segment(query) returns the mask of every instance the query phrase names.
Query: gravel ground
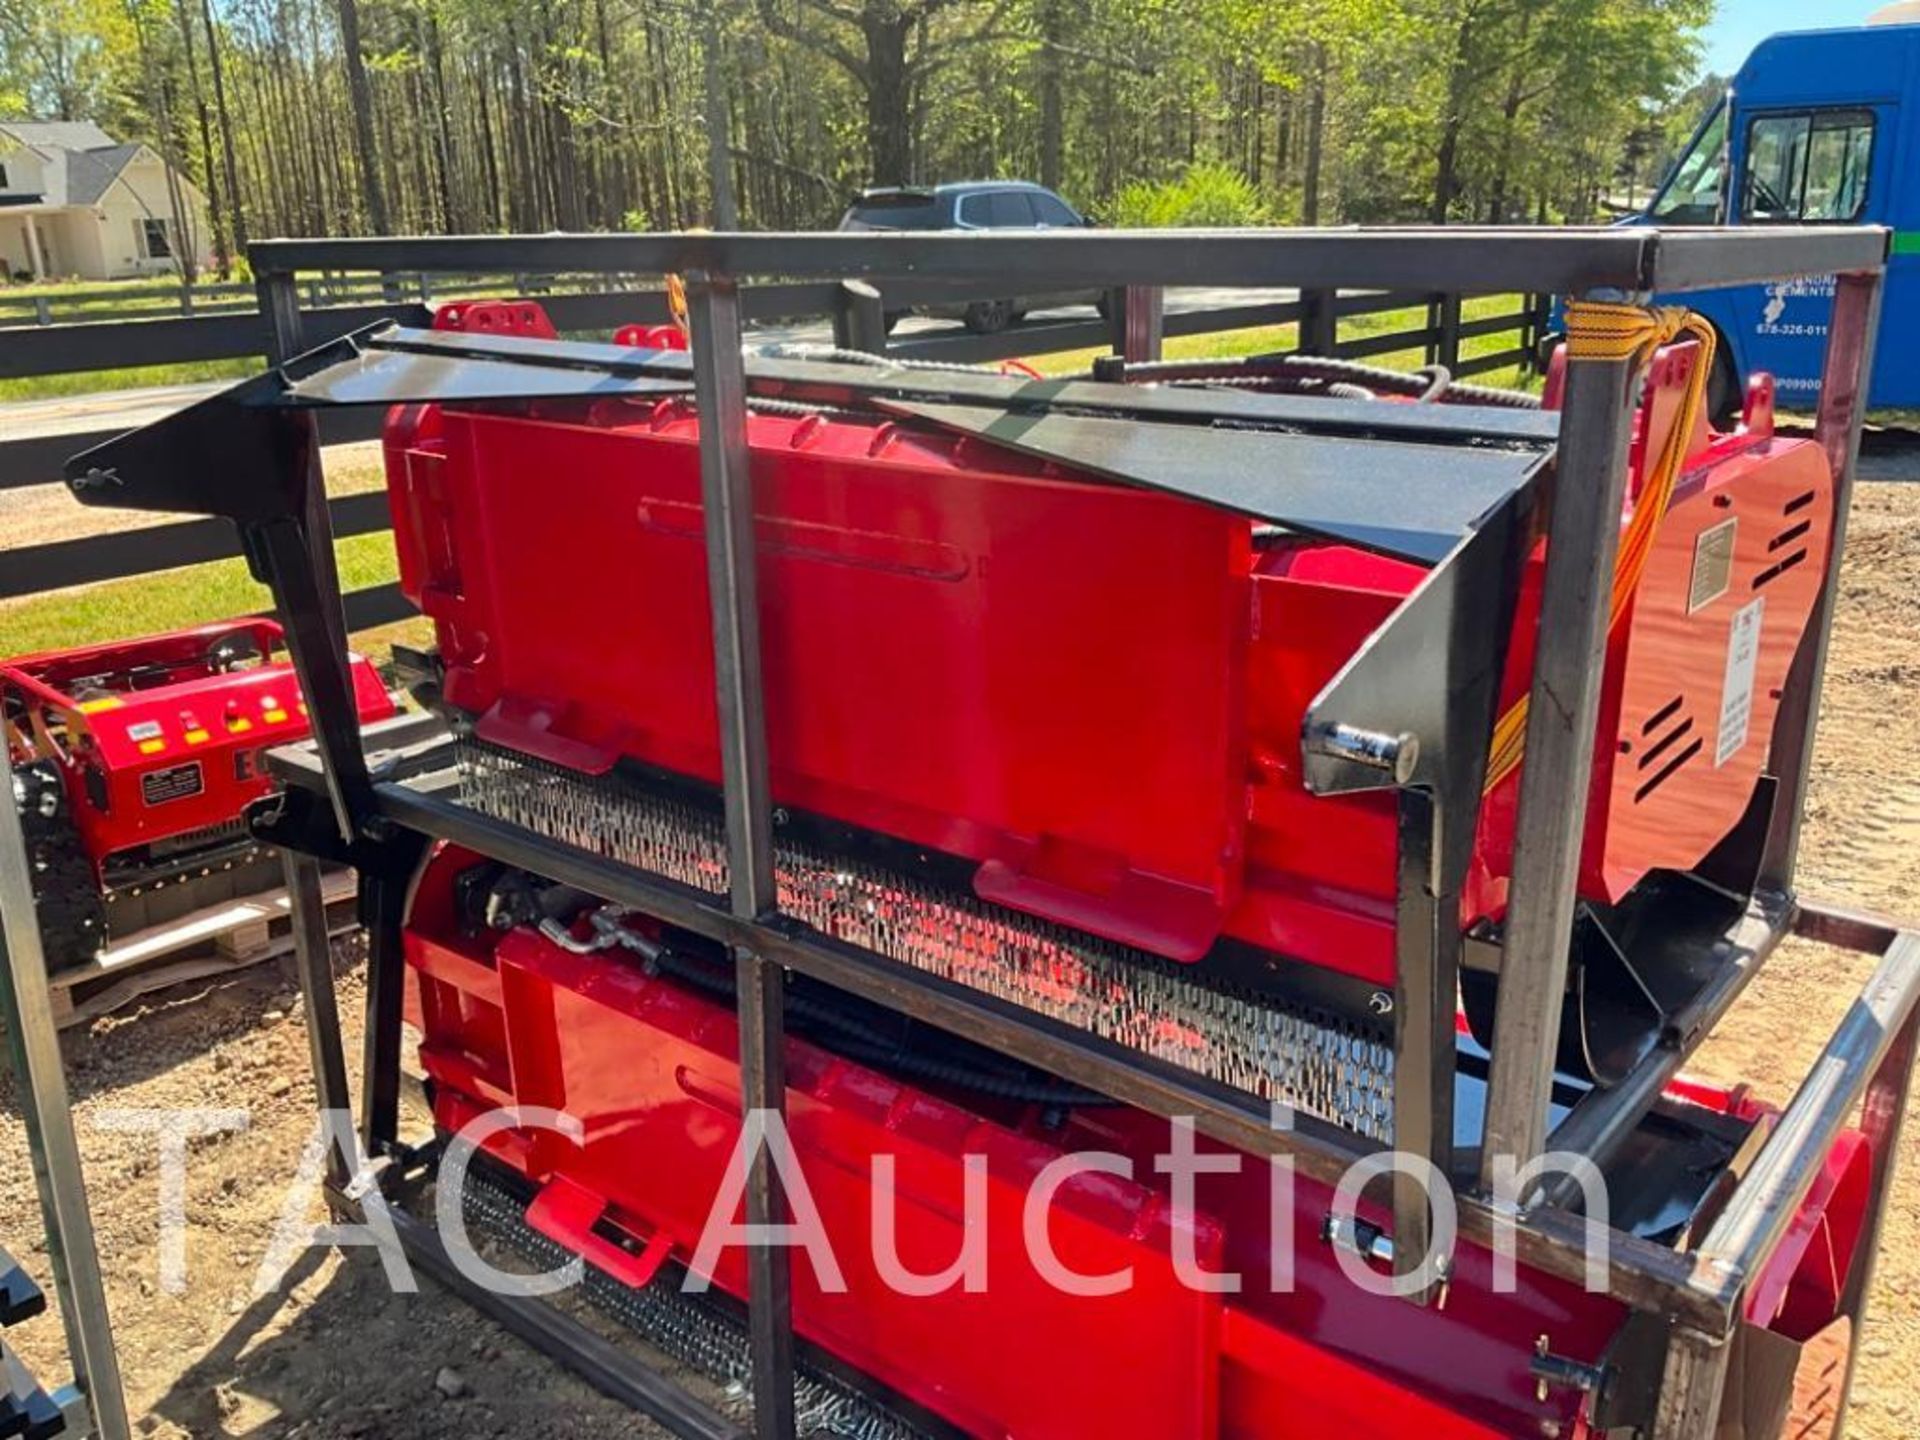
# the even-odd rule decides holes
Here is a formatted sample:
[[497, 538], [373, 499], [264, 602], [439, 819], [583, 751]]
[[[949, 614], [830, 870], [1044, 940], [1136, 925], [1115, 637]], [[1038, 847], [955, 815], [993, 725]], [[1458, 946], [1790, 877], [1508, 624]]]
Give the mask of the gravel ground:
[[[210, 989], [189, 987], [67, 1037], [75, 1113], [89, 1177], [128, 1394], [142, 1434], [178, 1437], [656, 1435], [660, 1432], [577, 1383], [466, 1307], [430, 1286], [417, 1296], [391, 1295], [369, 1256], [310, 1252], [286, 1290], [255, 1300], [251, 1284], [312, 1121], [304, 1036], [291, 966], [282, 960]], [[1867, 484], [1859, 496], [1824, 712], [1802, 874], [1812, 895], [1920, 915], [1920, 781], [1909, 758], [1920, 751], [1920, 710], [1911, 697], [1920, 673], [1920, 486]], [[1782, 1102], [1862, 978], [1866, 963], [1811, 946], [1784, 948], [1699, 1063], [1704, 1074], [1751, 1080], [1763, 1096]], [[1920, 1126], [1908, 1129], [1849, 1434], [1860, 1440], [1906, 1440], [1920, 1431], [1920, 1246]], [[252, 1113], [248, 1131], [194, 1142], [189, 1166], [186, 1294], [162, 1294], [156, 1282], [155, 1155], [151, 1141], [107, 1132], [97, 1122], [110, 1107], [240, 1106]], [[40, 1228], [11, 1079], [0, 1074], [0, 1239], [20, 1249]], [[44, 1376], [64, 1367], [59, 1323], [49, 1315], [7, 1335]], [[350, 1055], [357, 1054], [361, 972], [356, 946], [337, 956]], [[44, 1248], [25, 1255], [44, 1278]]]
[[[304, 1027], [291, 962], [277, 961], [210, 989], [187, 987], [68, 1037], [71, 1085], [120, 1358], [137, 1434], [165, 1437], [525, 1437], [565, 1432], [592, 1440], [665, 1435], [548, 1363], [468, 1307], [424, 1280], [418, 1295], [393, 1294], [371, 1252], [309, 1251], [278, 1292], [255, 1298], [254, 1280], [314, 1123]], [[187, 1290], [164, 1294], [157, 1276], [155, 1143], [98, 1128], [102, 1112], [121, 1107], [239, 1107], [251, 1112], [246, 1131], [191, 1142], [188, 1163]], [[41, 1230], [11, 1078], [0, 1076], [0, 1231], [15, 1243]], [[64, 1340], [52, 1313], [6, 1334], [43, 1378], [62, 1374]], [[336, 954], [349, 1055], [357, 1056], [362, 989], [361, 946], [349, 942]], [[45, 1279], [44, 1245], [22, 1256]]]

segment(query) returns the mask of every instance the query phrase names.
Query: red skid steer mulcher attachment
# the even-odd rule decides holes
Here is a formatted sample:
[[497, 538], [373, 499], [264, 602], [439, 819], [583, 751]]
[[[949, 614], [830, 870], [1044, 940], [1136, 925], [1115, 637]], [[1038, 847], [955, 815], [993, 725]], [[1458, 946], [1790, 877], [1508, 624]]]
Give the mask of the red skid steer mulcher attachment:
[[[392, 325], [342, 339], [116, 450], [117, 498], [176, 504], [161, 447], [216, 419], [256, 453], [298, 457], [303, 409], [381, 403], [402, 588], [436, 630], [419, 667], [436, 715], [276, 756], [290, 787], [259, 832], [360, 866], [374, 959], [368, 1134], [405, 1170], [433, 1154], [398, 1144], [394, 1087], [404, 989], [441, 1145], [481, 1129], [467, 1207], [541, 1259], [585, 1258], [589, 1288], [668, 1354], [752, 1387], [762, 1433], [1012, 1437], [1692, 1437], [1716, 1414], [1751, 1436], [1829, 1432], [1841, 1402], [1821, 1367], [1849, 1363], [1907, 1077], [1920, 958], [1911, 935], [1801, 906], [1781, 885], [1777, 838], [1796, 810], [1805, 675], [1816, 672], [1844, 506], [1845, 447], [1777, 434], [1764, 385], [1726, 434], [1703, 419], [1704, 337], [1669, 317], [1577, 306], [1571, 372], [1546, 402], [1292, 356], [1204, 366], [1109, 363], [1092, 379], [1043, 381], [829, 354], [751, 354], [734, 374], [725, 286], [695, 279], [692, 345], [569, 343], [527, 302], [445, 309], [431, 330]], [[1797, 926], [1886, 956], [1811, 1080], [1783, 1111], [1674, 1074], [1780, 939]], [[247, 526], [302, 635], [307, 536], [247, 496], [200, 496]], [[1538, 945], [1543, 797], [1558, 803], [1569, 917], [1550, 957]], [[794, 1219], [793, 1253], [738, 1242], [739, 1216]], [[1507, 1165], [1552, 1147], [1579, 1163], [1518, 1182]], [[686, 1434], [728, 1435], [728, 1420], [660, 1400]], [[785, 1369], [773, 1314], [789, 1315], [799, 1357]], [[405, 1221], [410, 1253], [444, 1254]]]

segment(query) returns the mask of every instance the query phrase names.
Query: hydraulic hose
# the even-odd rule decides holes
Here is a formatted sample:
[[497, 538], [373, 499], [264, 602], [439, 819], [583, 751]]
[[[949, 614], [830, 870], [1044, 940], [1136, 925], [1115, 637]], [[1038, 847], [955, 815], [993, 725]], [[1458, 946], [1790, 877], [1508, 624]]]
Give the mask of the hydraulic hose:
[[911, 359], [839, 347], [806, 343], [778, 342], [759, 348], [758, 353], [769, 358], [797, 359], [936, 372], [1004, 375], [1009, 373], [1000, 366]]
[[1440, 365], [1409, 372], [1334, 358], [1286, 354], [1265, 354], [1233, 360], [1186, 360], [1128, 363], [1123, 370], [1127, 382], [1182, 383], [1252, 386], [1280, 379], [1356, 384], [1378, 393], [1397, 395], [1428, 403], [1493, 406], [1518, 409], [1539, 409], [1539, 398], [1522, 392], [1459, 383]]

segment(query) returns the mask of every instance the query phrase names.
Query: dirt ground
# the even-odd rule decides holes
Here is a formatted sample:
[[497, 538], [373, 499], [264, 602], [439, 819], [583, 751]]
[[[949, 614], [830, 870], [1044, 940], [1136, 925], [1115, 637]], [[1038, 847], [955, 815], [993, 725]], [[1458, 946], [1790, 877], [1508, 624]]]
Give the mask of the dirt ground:
[[[572, 1379], [429, 1282], [419, 1295], [392, 1295], [370, 1256], [310, 1252], [285, 1291], [253, 1298], [253, 1278], [312, 1123], [304, 1032], [291, 965], [282, 960], [210, 989], [189, 987], [67, 1037], [75, 1117], [86, 1163], [126, 1384], [140, 1434], [177, 1437], [644, 1436], [661, 1433]], [[1866, 484], [1859, 495], [1829, 678], [1802, 873], [1810, 894], [1920, 916], [1920, 731], [1920, 484]], [[1766, 1097], [1782, 1102], [1863, 978], [1867, 965], [1812, 946], [1792, 946], [1775, 959], [1697, 1068], [1718, 1078], [1749, 1078]], [[1920, 1127], [1909, 1127], [1864, 1350], [1852, 1435], [1859, 1440], [1907, 1440], [1920, 1432]], [[164, 1295], [157, 1286], [154, 1144], [98, 1127], [111, 1107], [244, 1106], [252, 1117], [246, 1132], [194, 1142], [188, 1170], [188, 1291]], [[27, 1251], [23, 1238], [41, 1231], [11, 1079], [0, 1074], [0, 1237], [45, 1277], [45, 1250]], [[49, 1315], [7, 1334], [44, 1377], [61, 1376], [65, 1362], [58, 1320]], [[338, 955], [350, 1056], [357, 1054], [361, 972], [357, 946]]]

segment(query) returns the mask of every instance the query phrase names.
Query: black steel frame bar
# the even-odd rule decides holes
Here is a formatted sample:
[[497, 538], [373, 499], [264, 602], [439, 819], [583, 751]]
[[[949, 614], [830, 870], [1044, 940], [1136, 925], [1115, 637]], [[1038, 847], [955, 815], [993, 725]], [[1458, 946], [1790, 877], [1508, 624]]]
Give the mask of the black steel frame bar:
[[397, 837], [382, 855], [380, 868], [361, 871], [359, 900], [360, 918], [368, 936], [366, 1022], [363, 1034], [360, 1140], [367, 1155], [375, 1159], [399, 1153], [400, 1077], [403, 1046], [402, 1028], [405, 992], [405, 968], [402, 936], [412, 865], [401, 863], [402, 856], [416, 860], [420, 852], [412, 836]]
[[[1434, 791], [1407, 788], [1398, 792], [1397, 820], [1399, 859], [1395, 923], [1397, 970], [1394, 1011], [1393, 1135], [1395, 1149], [1425, 1157], [1439, 1174], [1454, 1184], [1454, 1096], [1457, 1064], [1455, 1023], [1459, 977], [1458, 897], [1444, 853], [1452, 839], [1449, 807], [1461, 798], [1438, 786]], [[1392, 1205], [1396, 1269], [1404, 1276], [1426, 1261], [1435, 1234], [1430, 1202], [1420, 1174], [1396, 1171], [1393, 1181]], [[1445, 1286], [1445, 1274], [1431, 1274], [1412, 1298], [1426, 1304]]]
[[[306, 1023], [317, 1107], [323, 1116], [352, 1115], [352, 1099], [342, 1042], [338, 1003], [331, 963], [332, 950], [323, 894], [320, 861], [310, 856], [290, 850], [282, 851], [284, 880], [287, 889], [296, 969]], [[344, 1192], [351, 1178], [347, 1159], [337, 1144], [328, 1146], [327, 1177], [332, 1188]]]
[[45, 1229], [48, 1256], [78, 1388], [84, 1394], [96, 1434], [103, 1440], [129, 1440], [131, 1433], [57, 1030], [53, 1019], [47, 973], [21, 820], [10, 789], [0, 793], [0, 1028], [5, 1031]]
[[1543, 1151], [1574, 912], [1575, 889], [1590, 777], [1611, 586], [1627, 477], [1627, 451], [1639, 385], [1639, 369], [1632, 360], [1584, 360], [1569, 367], [1551, 507], [1547, 555], [1513, 851], [1512, 877], [1490, 1067], [1480, 1181], [1483, 1189], [1492, 1192], [1496, 1165], [1506, 1158], [1524, 1166]]
[[[1700, 1038], [1711, 1032], [1744, 992], [1799, 917], [1798, 911], [1770, 899], [1756, 900], [1716, 946], [1725, 955], [1707, 986], [1669, 1020], [1663, 1040], [1616, 1085], [1592, 1094], [1575, 1106], [1549, 1136], [1545, 1147], [1552, 1152], [1586, 1155], [1595, 1165], [1604, 1165], [1633, 1131], [1684, 1064]], [[1555, 1176], [1527, 1202], [1562, 1207], [1579, 1199], [1579, 1185], [1571, 1175]]]
[[[754, 498], [746, 424], [746, 383], [741, 357], [738, 294], [732, 279], [696, 273], [689, 278], [688, 295], [696, 401], [702, 417], [699, 442], [732, 912], [740, 920], [760, 922], [777, 912], [770, 788], [759, 633]], [[748, 1257], [755, 1432], [759, 1440], [793, 1440], [795, 1429], [789, 1252], [779, 1245], [753, 1245]], [[785, 1118], [784, 974], [749, 942], [735, 947], [742, 1095], [746, 1113]], [[745, 1190], [746, 1222], [764, 1234], [785, 1222], [787, 1207], [770, 1149], [762, 1144], [749, 1156]]]
[[1834, 509], [1824, 581], [1776, 715], [1771, 754], [1772, 769], [1779, 779], [1778, 800], [1762, 858], [1760, 884], [1785, 895], [1792, 891], [1817, 728], [1817, 723], [1873, 363], [1884, 285], [1881, 272], [1837, 276], [1815, 431], [1827, 455], [1834, 482]]
[[[836, 947], [778, 928], [769, 863], [759, 864], [770, 817], [752, 584], [753, 528], [734, 275], [746, 272], [991, 279], [1019, 270], [1024, 282], [1154, 286], [1188, 281], [1473, 291], [1489, 288], [1628, 295], [1800, 273], [1874, 271], [1885, 261], [1885, 233], [1771, 230], [1758, 233], [1291, 232], [1267, 235], [1073, 237], [965, 237], [679, 236], [271, 243], [254, 252], [266, 289], [289, 288], [295, 267], [419, 269], [493, 267], [688, 271], [694, 280], [696, 386], [703, 411], [702, 461], [733, 890], [725, 928], [741, 964], [743, 1088], [779, 1114], [780, 964], [829, 978], [851, 969]], [[1486, 1143], [1530, 1160], [1543, 1145], [1553, 1028], [1562, 990], [1610, 577], [1635, 378], [1625, 362], [1585, 362], [1571, 376], [1561, 439], [1542, 630], [1563, 643], [1543, 646], [1536, 669], [1515, 863], [1514, 898]], [[1661, 1439], [1694, 1434], [1716, 1407], [1727, 1332], [1745, 1273], [1736, 1266], [1710, 1285], [1672, 1253], [1628, 1242], [1610, 1260], [1623, 1300], [1685, 1320], [1662, 1405]], [[758, 1434], [783, 1440], [791, 1433], [792, 1336], [783, 1273], [758, 1246], [751, 1274]], [[1116, 1099], [1143, 1099], [1160, 1110], [1179, 1088], [1217, 1127], [1238, 1131], [1231, 1105], [1197, 1085], [1140, 1084], [1145, 1067], [1113, 1067], [1103, 1078], [1096, 1048], [1059, 1037], [977, 1005], [969, 1019], [1029, 1052], [1058, 1048], [1050, 1068], [1071, 1078], [1113, 1079]], [[1585, 1229], [1550, 1211], [1522, 1228], [1522, 1258], [1560, 1273], [1584, 1259]], [[1770, 1209], [1739, 1237], [1752, 1250], [1770, 1249], [1787, 1217]], [[773, 1175], [763, 1172], [749, 1185], [749, 1212], [780, 1213]], [[1471, 1239], [1506, 1219], [1469, 1200], [1461, 1229]], [[555, 847], [528, 836], [529, 867], [560, 878]], [[895, 975], [879, 988], [935, 996], [935, 987]], [[1805, 1143], [1775, 1153], [1779, 1164], [1811, 1163]], [[656, 888], [617, 864], [631, 882], [601, 892]], [[391, 807], [397, 787], [380, 785], [375, 806]], [[1302, 1148], [1269, 1135], [1260, 1151]], [[431, 796], [412, 804], [461, 809]]]
[[[743, 920], [718, 898], [470, 810], [433, 789], [386, 781], [374, 787], [379, 813], [394, 823], [594, 893], [736, 948], [753, 947], [766, 959], [983, 1044], [1156, 1114], [1193, 1116], [1201, 1133], [1257, 1156], [1291, 1155], [1304, 1175], [1330, 1182], [1378, 1147], [1302, 1116], [1292, 1130], [1275, 1130], [1263, 1114], [1222, 1087], [1152, 1059], [1135, 1055], [947, 981], [905, 972], [896, 964], [783, 921]], [[1729, 1323], [1748, 1271], [1733, 1263], [1705, 1270], [1693, 1258], [1622, 1234], [1612, 1234], [1609, 1270], [1614, 1292], [1624, 1303], [1709, 1329]], [[1471, 1196], [1461, 1196], [1459, 1233], [1469, 1242], [1484, 1245], [1511, 1229], [1521, 1263], [1576, 1283], [1585, 1277], [1588, 1237], [1584, 1221], [1561, 1210], [1541, 1207], [1516, 1217]], [[276, 752], [273, 771], [286, 782], [312, 789], [319, 785], [319, 768], [310, 745]], [[1810, 934], [1830, 925], [1843, 928], [1835, 943], [1863, 928], [1844, 914], [1809, 908], [1802, 916]], [[1910, 1019], [1920, 979], [1881, 990], [1897, 1020]], [[1885, 949], [1913, 942], [1907, 932], [1873, 930]], [[1920, 978], [1920, 965], [1910, 958], [1901, 962]]]
[[1606, 288], [1629, 292], [1674, 291], [1795, 276], [1877, 269], [1886, 259], [1884, 230], [1776, 227], [1688, 232], [1624, 228], [1544, 230], [1359, 227], [1354, 229], [945, 235], [912, 234], [726, 233], [641, 235], [487, 236], [408, 239], [286, 240], [258, 242], [249, 249], [255, 273], [332, 270], [605, 272], [998, 281], [1014, 274], [1034, 288], [1188, 284], [1502, 293], [1510, 291], [1576, 295]]

